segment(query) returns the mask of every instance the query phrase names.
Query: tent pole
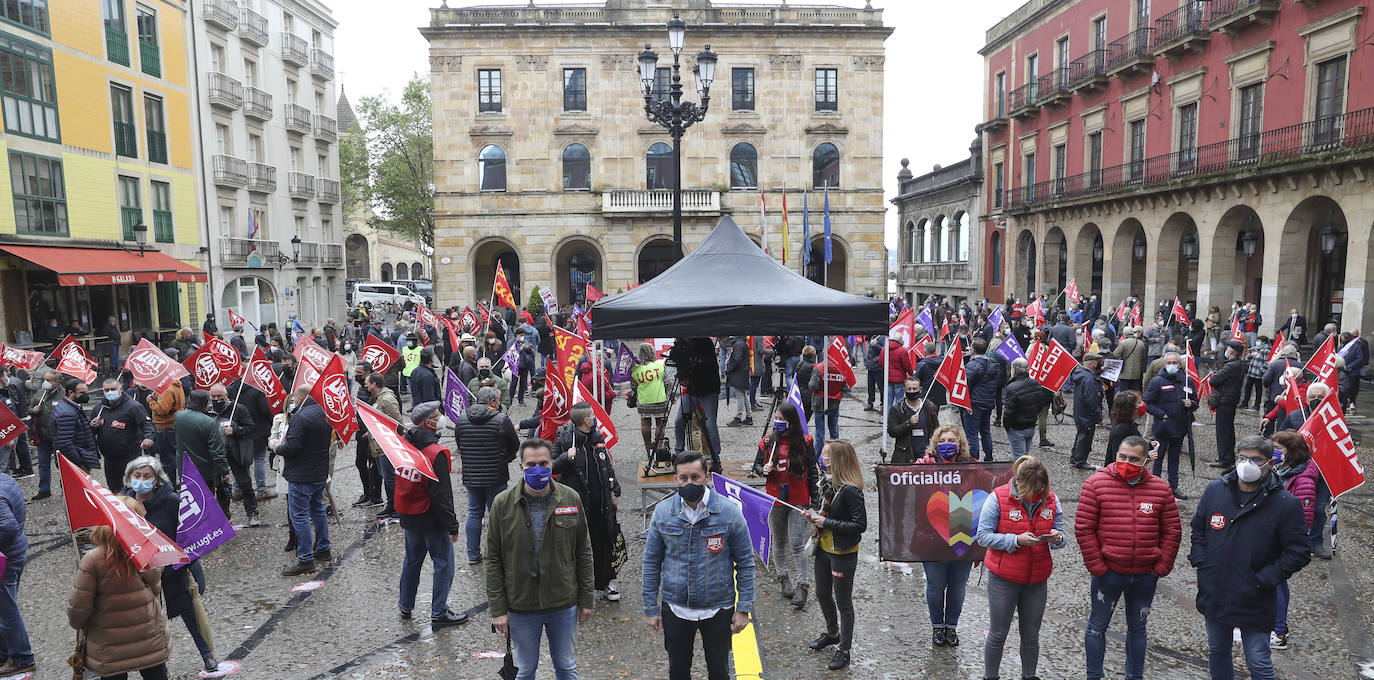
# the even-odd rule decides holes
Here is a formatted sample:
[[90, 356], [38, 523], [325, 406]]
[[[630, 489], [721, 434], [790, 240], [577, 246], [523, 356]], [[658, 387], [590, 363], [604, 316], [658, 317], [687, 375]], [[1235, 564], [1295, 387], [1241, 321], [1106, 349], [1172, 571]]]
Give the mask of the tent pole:
[[880, 449], [880, 461], [886, 462], [887, 454], [888, 420], [890, 408], [888, 402], [888, 383], [887, 378], [890, 368], [890, 337], [885, 335], [882, 339], [884, 351], [883, 372], [880, 381], [880, 402], [882, 410], [882, 445]]

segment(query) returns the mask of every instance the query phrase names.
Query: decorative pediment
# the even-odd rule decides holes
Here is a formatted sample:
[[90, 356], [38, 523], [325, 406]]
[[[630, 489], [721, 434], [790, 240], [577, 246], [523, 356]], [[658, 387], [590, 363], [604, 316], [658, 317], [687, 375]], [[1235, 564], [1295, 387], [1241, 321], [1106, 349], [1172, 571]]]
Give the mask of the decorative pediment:
[[513, 135], [513, 131], [509, 128], [500, 126], [490, 125], [475, 125], [469, 129], [469, 135], [474, 138], [483, 137], [509, 137]]
[[737, 124], [727, 126], [723, 128], [723, 133], [728, 136], [761, 136], [767, 134], [767, 129], [761, 126], [751, 124], [747, 122], [742, 122]]
[[576, 123], [568, 125], [557, 127], [553, 130], [556, 136], [595, 136], [600, 132], [596, 129], [587, 127]]
[[848, 129], [830, 122], [827, 122], [816, 125], [811, 125], [806, 128], [806, 133], [814, 135], [847, 135]]

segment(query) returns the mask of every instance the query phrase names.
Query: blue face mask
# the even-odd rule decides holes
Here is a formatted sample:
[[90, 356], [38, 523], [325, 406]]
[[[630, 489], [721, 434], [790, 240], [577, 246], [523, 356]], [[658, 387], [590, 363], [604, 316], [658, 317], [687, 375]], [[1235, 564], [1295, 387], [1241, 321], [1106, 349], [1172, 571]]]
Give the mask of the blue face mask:
[[1284, 461], [1285, 456], [1284, 451], [1278, 448], [1274, 448], [1272, 456], [1273, 462], [1275, 466], [1282, 465]]
[[958, 443], [945, 443], [937, 443], [936, 448], [936, 452], [939, 457], [944, 460], [951, 460], [958, 454]]
[[146, 494], [151, 492], [155, 486], [155, 480], [137, 479], [130, 480], [130, 488], [137, 494]]
[[118, 400], [121, 391], [115, 390], [104, 391], [104, 396], [106, 400], [112, 402]]
[[780, 434], [785, 433], [788, 429], [788, 425], [786, 421], [773, 421], [773, 428], [776, 432]]
[[703, 498], [706, 488], [703, 484], [688, 483], [679, 487], [678, 492], [683, 499], [690, 503], [697, 503]]
[[551, 482], [552, 472], [550, 468], [543, 466], [532, 466], [523, 470], [526, 484], [532, 489], [536, 491], [542, 490]]

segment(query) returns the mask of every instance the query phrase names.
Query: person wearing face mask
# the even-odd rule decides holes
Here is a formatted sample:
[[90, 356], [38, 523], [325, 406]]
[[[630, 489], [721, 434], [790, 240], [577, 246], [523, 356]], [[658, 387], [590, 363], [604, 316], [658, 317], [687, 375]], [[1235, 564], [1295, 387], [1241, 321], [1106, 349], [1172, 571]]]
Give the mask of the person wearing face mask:
[[1037, 423], [1042, 423], [1041, 418], [1048, 410], [1055, 394], [1029, 376], [1029, 364], [1025, 358], [1017, 358], [1011, 363], [1012, 379], [1005, 388], [1003, 393], [1004, 415], [1003, 424], [1006, 430], [1011, 451], [1015, 460], [1027, 454], [1036, 431]]
[[[1142, 435], [1137, 420], [1146, 414], [1146, 408], [1141, 393], [1130, 390], [1116, 392], [1109, 413], [1111, 424], [1103, 465], [1108, 466], [1116, 461], [1116, 453], [1122, 441], [1129, 437]], [[1152, 448], [1149, 463], [1157, 456], [1157, 452]]]
[[[778, 406], [774, 414], [772, 431], [759, 442], [752, 468], [754, 474], [765, 478], [765, 491], [771, 497], [800, 508], [811, 509], [820, 507], [821, 498], [818, 485], [820, 476], [812, 437], [804, 432], [798, 412], [793, 404], [784, 402]], [[782, 598], [789, 599], [798, 610], [804, 610], [807, 603], [810, 581], [804, 549], [808, 534], [806, 519], [799, 512], [781, 503], [774, 503], [768, 517], [772, 542], [772, 561], [779, 578]]]
[[[1170, 574], [1181, 543], [1181, 520], [1171, 486], [1145, 469], [1151, 443], [1137, 434], [1124, 438], [1113, 455], [1115, 461], [1088, 478], [1083, 484], [1075, 519], [1075, 533], [1085, 565], [1091, 575], [1089, 621], [1085, 631], [1086, 677], [1090, 680], [1102, 679], [1106, 645], [1106, 632], [1120, 597], [1125, 596], [1127, 637], [1125, 677], [1129, 680], [1143, 679], [1147, 641], [1146, 621], [1159, 578]], [[1117, 398], [1135, 394], [1127, 391]]]
[[419, 352], [419, 360], [409, 377], [411, 403], [423, 403], [427, 401], [439, 401], [442, 397], [439, 379], [433, 368], [434, 362], [434, 348], [426, 347]]
[[277, 448], [277, 454], [285, 461], [282, 476], [288, 483], [288, 517], [296, 539], [294, 564], [281, 571], [283, 576], [296, 576], [316, 572], [318, 561], [329, 562], [332, 558], [329, 531], [325, 505], [325, 490], [330, 471], [330, 450], [333, 432], [323, 408], [310, 396], [308, 387], [302, 385], [290, 396], [290, 413], [284, 438]]
[[108, 490], [122, 488], [124, 467], [143, 450], [152, 450], [154, 433], [153, 423], [146, 409], [124, 394], [118, 380], [109, 377], [102, 384], [102, 400], [95, 408], [91, 424], [95, 432], [96, 445], [104, 460], [106, 482]]
[[1147, 349], [1147, 360], [1151, 365], [1169, 351], [1165, 346], [1168, 342], [1168, 332], [1163, 313], [1157, 315], [1151, 325], [1146, 329], [1143, 334]]
[[1148, 413], [1154, 417], [1153, 434], [1159, 442], [1160, 456], [1153, 464], [1153, 473], [1158, 476], [1167, 458], [1169, 484], [1174, 490], [1174, 498], [1184, 500], [1188, 497], [1178, 488], [1178, 465], [1182, 444], [1191, 427], [1194, 412], [1198, 406], [1191, 392], [1185, 391], [1186, 372], [1182, 365], [1181, 357], [1172, 351], [1163, 358], [1163, 372], [1151, 380], [1143, 398]]
[[177, 454], [178, 474], [174, 477], [179, 479], [183, 453], [188, 454], [204, 482], [214, 493], [223, 508], [227, 508], [230, 495], [230, 472], [223, 429], [219, 422], [211, 414], [211, 396], [208, 391], [196, 389], [190, 393], [184, 410], [178, 412], [174, 417], [175, 447]]
[[1247, 666], [1253, 679], [1274, 679], [1269, 636], [1277, 617], [1278, 586], [1311, 562], [1304, 511], [1299, 500], [1283, 487], [1282, 479], [1273, 472], [1273, 443], [1264, 437], [1253, 435], [1242, 438], [1236, 445], [1237, 467], [1208, 484], [1191, 519], [1191, 550], [1186, 558], [1197, 571], [1196, 607], [1206, 620], [1210, 676], [1217, 680], [1234, 679], [1233, 654], [1233, 630], [1239, 628]]
[[497, 632], [509, 638], [519, 680], [534, 679], [540, 656], [541, 637], [548, 636], [550, 657], [558, 680], [578, 678], [574, 650], [574, 638], [578, 625], [590, 619], [594, 604], [594, 560], [587, 515], [576, 490], [552, 480], [552, 445], [544, 439], [528, 439], [518, 447], [523, 479], [517, 487], [501, 492], [492, 506], [490, 528], [486, 538], [486, 590], [492, 623]]
[[[934, 646], [959, 646], [957, 629], [966, 595], [967, 584], [973, 563], [969, 561], [922, 562], [926, 580], [925, 592], [931, 624], [933, 629], [932, 642]], [[946, 464], [976, 462], [971, 456], [969, 445], [962, 430], [953, 425], [944, 425], [936, 428], [924, 457], [915, 462], [919, 464]]]
[[854, 628], [853, 586], [861, 538], [867, 527], [867, 518], [863, 494], [864, 478], [854, 447], [846, 440], [831, 440], [821, 451], [829, 473], [823, 480], [823, 503], [820, 513], [808, 509], [803, 513], [806, 520], [814, 525], [817, 536], [814, 571], [817, 587], [816, 595], [826, 623], [826, 631], [810, 644], [811, 649], [820, 651], [831, 645], [838, 647], [827, 667], [831, 670], [840, 670], [849, 664]]
[[479, 352], [479, 357], [486, 358], [491, 362], [499, 360], [504, 352], [504, 345], [502, 341], [495, 331], [490, 330], [485, 333]]
[[702, 454], [690, 451], [679, 454], [673, 462], [678, 492], [657, 505], [648, 530], [642, 563], [642, 597], [646, 626], [663, 635], [668, 657], [668, 680], [690, 680], [696, 638], [700, 631], [709, 680], [728, 680], [732, 635], [746, 628], [755, 604], [756, 562], [748, 526], [737, 504], [712, 490], [711, 474]]
[[513, 424], [508, 415], [500, 411], [500, 395], [495, 387], [483, 387], [475, 393], [472, 405], [460, 415], [454, 426], [455, 444], [460, 455], [464, 486], [467, 493], [467, 509], [465, 530], [467, 555], [470, 565], [475, 565], [483, 559], [481, 551], [482, 521], [484, 514], [490, 510], [496, 496], [506, 489], [509, 478], [509, 463], [515, 460], [520, 443]]
[[1287, 392], [1282, 388], [1287, 384], [1287, 380], [1277, 381], [1280, 388], [1279, 399], [1260, 421], [1263, 429], [1275, 428], [1280, 429], [1298, 430], [1312, 411], [1329, 392], [1329, 388], [1325, 383], [1319, 382], [1309, 383], [1302, 381], [1303, 373], [1300, 367], [1296, 366], [1287, 370], [1286, 376], [1291, 375], [1296, 382], [1298, 393], [1305, 396], [1306, 408], [1295, 410], [1291, 413], [1286, 410], [1282, 402]]
[[427, 554], [433, 567], [430, 622], [432, 627], [460, 624], [468, 621], [468, 615], [453, 612], [449, 608], [447, 599], [454, 573], [454, 553], [452, 545], [459, 539], [459, 524], [455, 512], [450, 474], [452, 453], [440, 445], [437, 433], [440, 419], [440, 402], [419, 403], [412, 411], [410, 419], [414, 427], [404, 433], [405, 440], [415, 447], [431, 466], [437, 479], [430, 479], [414, 470], [406, 470], [396, 480], [395, 510], [405, 534], [405, 554], [400, 578], [398, 608], [402, 619], [409, 620], [414, 609], [421, 568]]
[[58, 373], [50, 368], [44, 367], [36, 370], [34, 378], [38, 379], [37, 385], [30, 388], [29, 410], [37, 453], [38, 491], [29, 501], [39, 501], [51, 497], [51, 480], [54, 451], [52, 437], [52, 412], [56, 404], [61, 400], [62, 390]]
[[477, 375], [466, 384], [469, 394], [475, 394], [483, 387], [489, 386], [494, 387], [500, 392], [502, 411], [508, 411], [510, 404], [510, 398], [509, 381], [493, 370], [493, 360], [483, 355], [477, 362]]
[[[220, 499], [227, 519], [231, 517], [230, 503], [242, 500], [249, 526], [260, 526], [258, 515], [258, 504], [253, 485], [252, 470], [254, 455], [254, 438], [256, 430], [253, 411], [245, 402], [241, 404], [230, 398], [225, 385], [215, 384], [209, 390], [211, 398], [208, 414], [217, 421], [225, 441], [225, 453], [234, 481], [233, 490]], [[246, 402], [245, 396], [250, 398], [256, 389], [236, 389], [237, 400]]]
[[931, 434], [937, 425], [938, 408], [931, 402], [923, 398], [924, 391], [919, 380], [913, 376], [906, 379], [904, 383], [904, 399], [893, 405], [888, 418], [888, 435], [894, 438], [892, 457], [892, 465], [911, 465], [919, 454], [925, 451], [930, 440]]
[[1247, 373], [1247, 364], [1241, 358], [1245, 350], [1245, 345], [1238, 341], [1232, 340], [1225, 342], [1224, 364], [1211, 374], [1212, 395], [1209, 399], [1209, 407], [1215, 407], [1215, 424], [1218, 458], [1208, 464], [1211, 468], [1228, 469], [1234, 466], [1235, 450], [1235, 434], [1234, 417], [1240, 401], [1241, 389]]
[[1072, 467], [1082, 470], [1096, 470], [1096, 466], [1088, 463], [1095, 431], [1101, 420], [1104, 394], [1102, 382], [1099, 377], [1102, 361], [1101, 355], [1094, 353], [1083, 354], [1081, 364], [1075, 368], [1070, 376], [1073, 392], [1073, 407], [1076, 435], [1071, 454], [1070, 463]]
[[554, 442], [552, 470], [560, 482], [577, 492], [585, 513], [593, 552], [595, 589], [598, 597], [617, 602], [620, 596], [615, 579], [617, 575], [613, 549], [619, 526], [616, 514], [621, 489], [602, 434], [597, 428], [591, 405], [585, 401], [570, 406], [570, 422], [560, 427]]
[[[401, 349], [403, 364], [401, 375], [401, 385], [402, 393], [409, 391], [411, 377], [416, 367], [422, 363], [421, 356], [422, 349], [419, 343], [418, 336], [413, 332], [406, 335], [405, 344]], [[412, 403], [422, 403], [433, 399], [419, 399], [412, 396]]]
[[[385, 383], [385, 379], [381, 374], [374, 372], [367, 375], [364, 382], [364, 387], [374, 408], [391, 419], [400, 422], [402, 417], [399, 398]], [[375, 437], [369, 436], [368, 441], [374, 460], [374, 464], [379, 471], [381, 482], [380, 487], [386, 492], [386, 504], [377, 514], [378, 520], [390, 518], [394, 513], [394, 499], [396, 479], [396, 472], [378, 441]], [[378, 490], [376, 498], [382, 497]]]
[[[1316, 465], [1311, 459], [1310, 450], [1304, 438], [1296, 432], [1285, 430], [1274, 434], [1273, 472], [1283, 483], [1285, 489], [1297, 499], [1302, 507], [1304, 520], [1309, 532], [1314, 525], [1319, 498], [1319, 490], [1322, 480]], [[1270, 640], [1270, 649], [1287, 649], [1289, 645], [1288, 635], [1289, 631], [1287, 617], [1291, 593], [1288, 581], [1284, 580], [1277, 587], [1277, 614]]]
[[101, 465], [93, 431], [100, 426], [100, 422], [87, 419], [83, 406], [91, 401], [87, 384], [76, 377], [67, 377], [63, 383], [64, 398], [53, 407], [51, 418], [52, 441], [54, 452], [65, 457], [88, 473]]
[[984, 563], [988, 570], [989, 629], [984, 646], [984, 678], [999, 678], [1003, 650], [1014, 611], [1019, 617], [1021, 672], [1023, 678], [1037, 678], [1040, 628], [1048, 595], [1047, 582], [1053, 570], [1051, 550], [1064, 547], [1063, 516], [1058, 499], [1050, 489], [1048, 470], [1034, 456], [1024, 456], [1013, 463], [1011, 480], [986, 497], [979, 517], [975, 541], [987, 549]]
[[[375, 458], [373, 444], [363, 423], [359, 422], [359, 429], [355, 442], [355, 467], [358, 471], [362, 489], [362, 493], [354, 503], [353, 507], [379, 506], [383, 504], [382, 497], [383, 479]], [[359, 402], [374, 406], [374, 397], [367, 385], [367, 377], [374, 371], [371, 363], [364, 361], [357, 361], [354, 366], [354, 378], [356, 385], [356, 398]]]

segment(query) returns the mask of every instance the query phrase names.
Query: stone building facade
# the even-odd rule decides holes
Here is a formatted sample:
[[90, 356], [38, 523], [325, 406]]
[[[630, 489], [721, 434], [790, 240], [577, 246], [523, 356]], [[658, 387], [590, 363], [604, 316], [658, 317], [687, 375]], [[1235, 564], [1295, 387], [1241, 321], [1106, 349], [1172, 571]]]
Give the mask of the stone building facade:
[[981, 297], [982, 286], [981, 221], [982, 166], [980, 144], [975, 140], [969, 158], [949, 166], [935, 166], [932, 172], [914, 178], [904, 158], [897, 178], [901, 189], [892, 201], [899, 213], [897, 294], [915, 306], [931, 295], [949, 299], [956, 304]]
[[[683, 231], [686, 252], [702, 241], [721, 216], [729, 214], [761, 243], [760, 186], [766, 195], [768, 251], [801, 270], [803, 188], [807, 191], [813, 251], [819, 253], [826, 185], [834, 237], [833, 260], [826, 273], [814, 265], [804, 273], [837, 289], [882, 294], [886, 265], [881, 167], [884, 42], [892, 30], [882, 24], [881, 10], [836, 7], [726, 6], [702, 0], [610, 0], [601, 6], [555, 7], [524, 6], [432, 9], [430, 25], [420, 30], [430, 43], [435, 149], [436, 305], [467, 304], [489, 296], [498, 259], [518, 298], [527, 298], [534, 285], [553, 289], [560, 304], [581, 300], [586, 281], [611, 294], [671, 266], [672, 141], [666, 130], [646, 120], [636, 58], [647, 43], [658, 51], [662, 90], [672, 61], [665, 25], [676, 12], [688, 25], [682, 72], [683, 92], [693, 93], [695, 56], [707, 44], [719, 56], [707, 118], [689, 129], [682, 142]], [[785, 190], [792, 238], [783, 244], [781, 206]]]

